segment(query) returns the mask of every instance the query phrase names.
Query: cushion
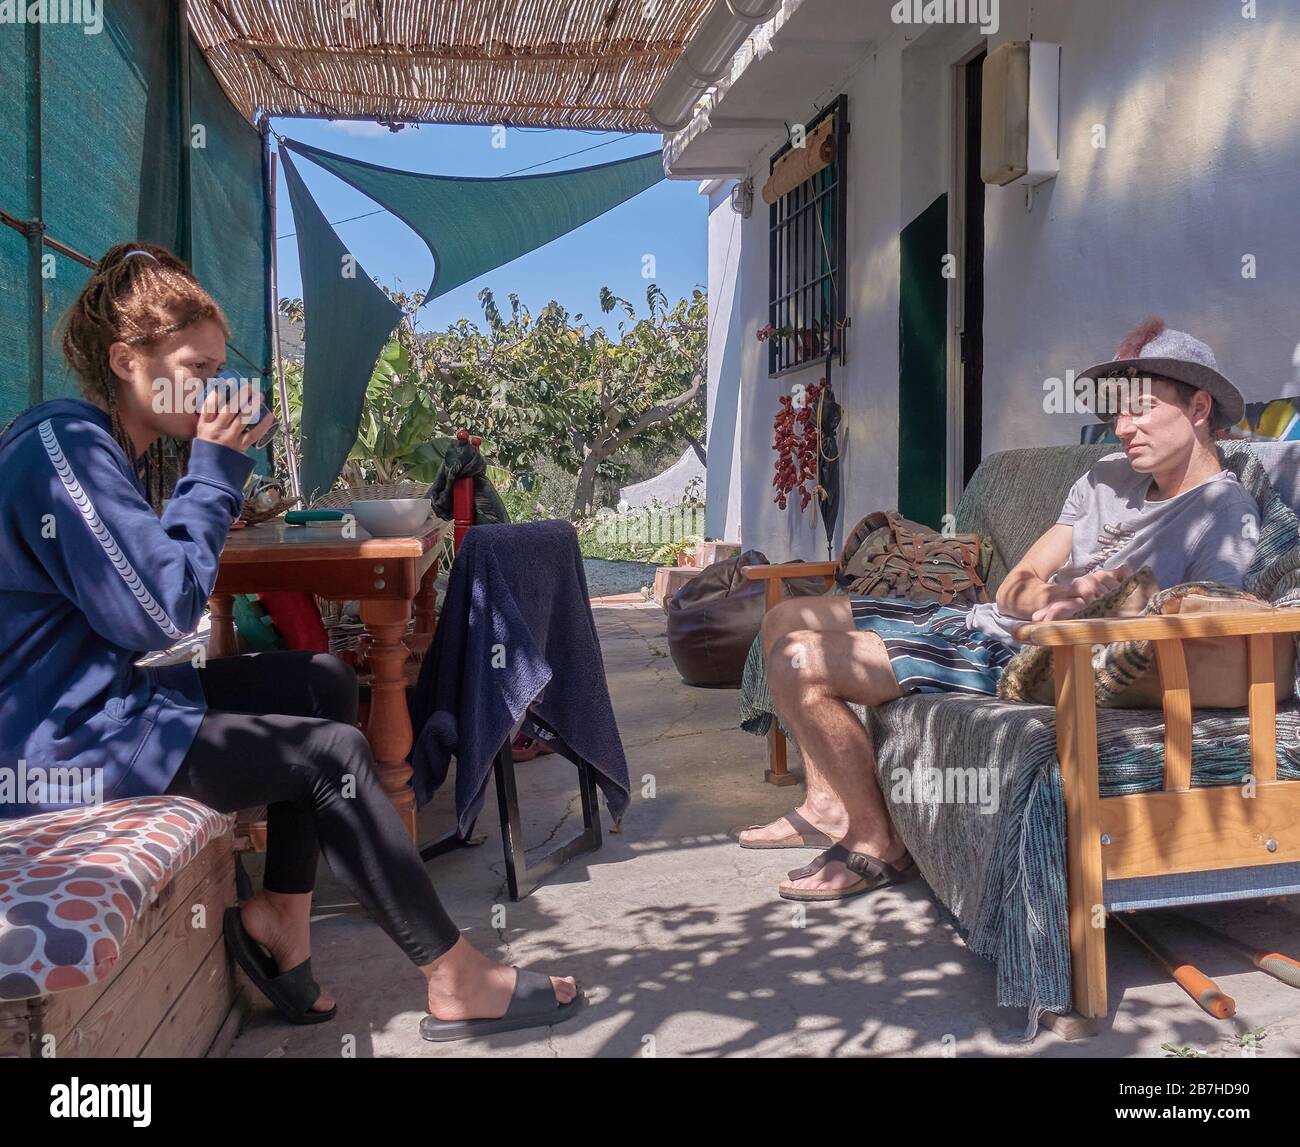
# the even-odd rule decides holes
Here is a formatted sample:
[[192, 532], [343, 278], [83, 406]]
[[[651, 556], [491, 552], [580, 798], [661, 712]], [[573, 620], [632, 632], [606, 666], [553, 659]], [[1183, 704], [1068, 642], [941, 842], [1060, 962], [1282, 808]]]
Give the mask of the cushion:
[[[1027, 645], [1009, 662], [999, 681], [998, 696], [1003, 700], [1051, 705], [1055, 703], [1052, 647]], [[1084, 607], [1073, 619], [1128, 617], [1140, 616], [1159, 589], [1150, 566], [1143, 566], [1114, 590]], [[1149, 663], [1145, 662], [1135, 668], [1134, 678], [1145, 671]]]
[[268, 615], [276, 633], [282, 638], [281, 647], [291, 650], [322, 652], [329, 652], [329, 638], [315, 596], [309, 593], [292, 591], [259, 592], [258, 599]]
[[0, 821], [0, 1000], [19, 1000], [78, 988], [110, 977], [138, 915], [210, 841], [227, 830], [229, 818], [196, 801], [159, 795]]
[[[756, 549], [713, 563], [683, 585], [667, 602], [667, 632], [669, 653], [685, 684], [703, 687], [740, 688], [746, 656], [758, 636], [765, 610], [766, 582], [746, 578], [742, 572], [744, 566], [769, 564], [765, 555]], [[781, 585], [783, 597], [823, 595], [826, 589], [823, 577], [786, 578]]]
[[[1241, 636], [1183, 642], [1192, 706], [1196, 708], [1242, 708], [1248, 704], [1248, 638]], [[1109, 644], [1096, 658], [1098, 705], [1119, 708], [1160, 708], [1163, 700], [1154, 642], [1144, 640]], [[1237, 588], [1209, 583], [1186, 583], [1155, 594], [1144, 613], [1151, 615], [1191, 614], [1275, 611], [1266, 601]], [[1295, 645], [1291, 635], [1279, 635], [1273, 642], [1276, 701], [1288, 700], [1294, 693]]]

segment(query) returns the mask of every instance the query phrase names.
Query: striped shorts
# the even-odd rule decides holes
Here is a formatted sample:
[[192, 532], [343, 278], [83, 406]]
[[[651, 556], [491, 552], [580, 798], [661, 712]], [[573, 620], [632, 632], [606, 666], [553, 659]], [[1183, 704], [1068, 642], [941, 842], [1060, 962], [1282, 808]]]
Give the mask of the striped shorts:
[[877, 633], [884, 642], [902, 693], [953, 692], [995, 695], [1002, 672], [1018, 650], [993, 636], [965, 626], [967, 608], [868, 596], [852, 596], [851, 605], [855, 627], [860, 631]]

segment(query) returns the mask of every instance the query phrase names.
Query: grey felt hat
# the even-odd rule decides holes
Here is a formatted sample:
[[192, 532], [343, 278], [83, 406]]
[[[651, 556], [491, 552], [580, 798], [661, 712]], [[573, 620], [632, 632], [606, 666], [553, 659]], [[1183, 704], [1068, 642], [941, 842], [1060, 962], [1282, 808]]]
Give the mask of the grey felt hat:
[[[1236, 425], [1245, 414], [1245, 400], [1240, 391], [1219, 370], [1214, 353], [1207, 344], [1184, 332], [1165, 328], [1162, 322], [1154, 320], [1129, 337], [1121, 346], [1118, 358], [1092, 367], [1076, 376], [1078, 380], [1090, 379], [1095, 381], [1103, 378], [1156, 377], [1178, 381], [1208, 392], [1215, 401], [1211, 421], [1214, 430]], [[1097, 417], [1104, 422], [1111, 422], [1115, 415], [1098, 411]]]

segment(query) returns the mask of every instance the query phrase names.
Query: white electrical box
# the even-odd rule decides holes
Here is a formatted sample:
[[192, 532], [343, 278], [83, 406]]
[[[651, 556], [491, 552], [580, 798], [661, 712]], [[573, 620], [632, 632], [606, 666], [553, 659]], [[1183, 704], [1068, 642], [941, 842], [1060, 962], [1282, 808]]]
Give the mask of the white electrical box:
[[985, 184], [1034, 186], [1056, 177], [1059, 172], [1060, 81], [1061, 45], [1037, 41], [1005, 42], [987, 56], [983, 66], [981, 174]]

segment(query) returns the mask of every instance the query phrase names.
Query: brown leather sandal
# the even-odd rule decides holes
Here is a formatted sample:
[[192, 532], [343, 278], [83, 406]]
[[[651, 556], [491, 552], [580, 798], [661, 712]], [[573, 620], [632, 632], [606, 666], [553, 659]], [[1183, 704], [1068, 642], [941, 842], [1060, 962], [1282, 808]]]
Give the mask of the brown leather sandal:
[[[824, 833], [819, 830], [796, 811], [792, 811], [783, 817], [795, 830], [794, 835], [773, 841], [752, 843], [739, 843], [742, 848], [758, 850], [797, 848], [810, 848], [827, 849], [835, 843]], [[749, 831], [765, 827], [761, 824], [755, 824], [737, 832]]]
[[791, 881], [814, 876], [831, 861], [839, 861], [862, 878], [856, 883], [844, 888], [819, 890], [792, 890], [778, 888], [779, 895], [783, 898], [796, 901], [835, 901], [853, 897], [891, 885], [905, 882], [919, 876], [919, 871], [909, 853], [905, 852], [902, 857], [891, 863], [874, 856], [850, 851], [837, 842], [805, 866], [791, 871], [786, 874]]

